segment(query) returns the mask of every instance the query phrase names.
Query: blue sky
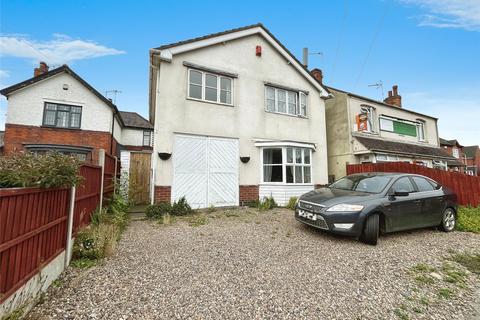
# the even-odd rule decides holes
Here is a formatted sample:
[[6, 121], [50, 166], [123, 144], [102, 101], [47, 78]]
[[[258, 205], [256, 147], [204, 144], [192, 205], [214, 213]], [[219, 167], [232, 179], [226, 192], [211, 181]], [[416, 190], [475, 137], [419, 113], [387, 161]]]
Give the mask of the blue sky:
[[[310, 55], [310, 67], [323, 68], [326, 84], [381, 100], [381, 90], [367, 86], [381, 80], [386, 94], [393, 84], [398, 84], [404, 107], [439, 117], [440, 136], [447, 138], [458, 138], [463, 145], [480, 144], [480, 130], [478, 124], [480, 117], [480, 0], [435, 0], [253, 1], [21, 1], [0, 1], [0, 88], [29, 78], [39, 60], [46, 60], [53, 66], [67, 63], [100, 92], [113, 89], [120, 90], [116, 102], [121, 110], [136, 111], [148, 117], [148, 49], [161, 45], [255, 23], [261, 22], [300, 60], [303, 46], [323, 55]], [[7, 101], [2, 97], [0, 101], [0, 129], [4, 125]]]

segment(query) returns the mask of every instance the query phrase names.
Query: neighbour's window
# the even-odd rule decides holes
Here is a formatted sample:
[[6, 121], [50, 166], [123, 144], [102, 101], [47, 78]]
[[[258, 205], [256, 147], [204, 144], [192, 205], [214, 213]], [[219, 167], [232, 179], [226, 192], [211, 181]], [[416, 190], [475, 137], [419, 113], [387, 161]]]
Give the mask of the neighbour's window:
[[396, 133], [402, 135], [408, 136], [417, 137], [417, 123], [406, 120], [394, 119], [389, 118], [385, 117], [380, 117], [380, 130], [390, 132]]
[[392, 185], [392, 189], [399, 192], [408, 192], [410, 193], [415, 192], [415, 187], [414, 189], [413, 185], [408, 177], [403, 177], [399, 179]]
[[418, 140], [421, 141], [425, 141], [425, 122], [422, 120], [418, 120], [417, 127], [417, 132]]
[[212, 102], [232, 105], [232, 87], [233, 79], [225, 76], [222, 76], [193, 69], [189, 69], [188, 84], [188, 97], [191, 98]]
[[458, 158], [459, 158], [459, 149], [455, 147], [452, 148], [452, 153], [453, 157]]
[[365, 105], [361, 105], [361, 114], [357, 116], [357, 127], [358, 131], [370, 132], [371, 133], [375, 131], [374, 126], [374, 108], [370, 106]]
[[306, 116], [307, 102], [307, 95], [303, 92], [299, 92], [282, 89], [269, 86], [265, 86], [266, 107], [265, 105], [266, 111], [285, 114], [302, 116]]
[[143, 146], [151, 146], [151, 132], [149, 131], [143, 131]]
[[43, 126], [48, 126], [62, 128], [80, 128], [81, 122], [81, 117], [82, 107], [78, 106], [59, 104], [54, 103], [46, 102], [44, 108]]
[[412, 177], [412, 178], [414, 182], [417, 186], [418, 187], [418, 191], [422, 192], [427, 191], [433, 191], [434, 189], [434, 187], [430, 182], [423, 178], [419, 177]]
[[267, 148], [263, 149], [263, 182], [281, 182], [289, 184], [308, 184], [312, 182], [312, 177], [311, 150], [307, 148], [289, 147], [285, 147], [281, 148]]

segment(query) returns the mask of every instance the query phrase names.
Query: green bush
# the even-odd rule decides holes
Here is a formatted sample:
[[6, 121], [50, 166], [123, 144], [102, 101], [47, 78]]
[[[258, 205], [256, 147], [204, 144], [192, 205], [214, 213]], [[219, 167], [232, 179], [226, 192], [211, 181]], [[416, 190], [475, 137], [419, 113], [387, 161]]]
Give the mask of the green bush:
[[266, 210], [270, 210], [277, 207], [277, 205], [273, 197], [271, 196], [269, 197], [263, 197], [265, 198], [261, 201], [260, 202], [258, 208], [263, 211]]
[[153, 219], [159, 219], [164, 215], [168, 214], [172, 211], [172, 207], [170, 203], [166, 202], [161, 202], [156, 204], [150, 205], [146, 208], [146, 212], [145, 212], [147, 217]]
[[289, 201], [286, 207], [289, 209], [294, 210], [295, 210], [296, 202], [297, 204], [298, 197], [291, 197], [289, 200]]
[[476, 233], [480, 233], [480, 207], [459, 207], [457, 215], [457, 223], [456, 228], [460, 231], [464, 231]]
[[192, 209], [185, 198], [184, 196], [177, 201], [174, 202], [171, 208], [171, 210], [170, 214], [174, 216], [181, 216], [190, 214], [194, 211]]
[[51, 152], [40, 154], [27, 152], [25, 153], [21, 152], [10, 156], [0, 157], [0, 188], [19, 187], [36, 187], [49, 188], [71, 186], [79, 184], [81, 178], [78, 173], [81, 162], [76, 157], [61, 154], [57, 152]]

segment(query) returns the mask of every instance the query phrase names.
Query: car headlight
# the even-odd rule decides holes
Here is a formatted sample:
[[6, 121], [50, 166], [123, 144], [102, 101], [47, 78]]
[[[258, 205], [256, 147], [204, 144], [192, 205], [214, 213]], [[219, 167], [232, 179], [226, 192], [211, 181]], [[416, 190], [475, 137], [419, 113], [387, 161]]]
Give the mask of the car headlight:
[[361, 205], [343, 204], [337, 204], [339, 205], [335, 205], [327, 209], [326, 211], [333, 212], [356, 212], [360, 211], [365, 207]]

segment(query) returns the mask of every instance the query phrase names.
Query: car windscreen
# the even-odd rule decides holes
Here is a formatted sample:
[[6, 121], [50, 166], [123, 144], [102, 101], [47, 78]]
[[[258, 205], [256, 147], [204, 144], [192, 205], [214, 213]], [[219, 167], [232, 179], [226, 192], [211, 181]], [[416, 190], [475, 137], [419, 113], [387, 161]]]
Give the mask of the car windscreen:
[[352, 176], [347, 176], [333, 183], [330, 188], [361, 192], [372, 193], [381, 193], [392, 178], [388, 176], [380, 176], [358, 175], [350, 175]]

